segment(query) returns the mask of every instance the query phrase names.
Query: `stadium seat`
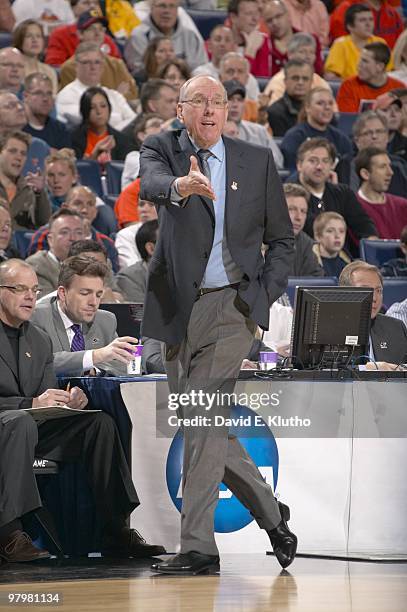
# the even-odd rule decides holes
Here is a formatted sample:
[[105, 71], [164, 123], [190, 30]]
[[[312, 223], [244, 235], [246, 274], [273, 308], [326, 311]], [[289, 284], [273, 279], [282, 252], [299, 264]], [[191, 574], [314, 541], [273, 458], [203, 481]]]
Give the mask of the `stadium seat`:
[[306, 287], [319, 286], [317, 287], [326, 286], [333, 286], [337, 285], [338, 281], [337, 277], [289, 277], [286, 292], [290, 300], [291, 305], [294, 306], [295, 294], [295, 290], [297, 286]]
[[260, 92], [263, 92], [267, 85], [270, 80], [270, 77], [257, 77], [256, 79], [259, 86]]
[[118, 161], [111, 161], [106, 165], [107, 171], [107, 190], [109, 195], [113, 195], [118, 196], [121, 192], [121, 179], [123, 171], [124, 166], [124, 162]]
[[287, 180], [291, 173], [290, 170], [282, 169], [278, 169], [278, 174], [281, 179], [283, 183]]
[[97, 196], [102, 197], [103, 195], [103, 190], [101, 176], [100, 167], [98, 162], [93, 160], [82, 160], [77, 160], [77, 168], [80, 179], [80, 183], [89, 187], [95, 192]]
[[116, 204], [117, 196], [115, 195], [107, 195], [103, 196], [103, 201], [114, 210], [115, 202]]
[[386, 308], [389, 308], [393, 303], [398, 302], [404, 301], [407, 297], [407, 279], [403, 278], [387, 278], [389, 277], [383, 279], [383, 303]]
[[210, 33], [215, 26], [219, 24], [223, 24], [227, 16], [227, 12], [222, 10], [208, 10], [188, 9], [187, 11], [190, 16], [193, 20], [204, 40], [208, 40]]
[[361, 259], [375, 266], [380, 267], [388, 260], [401, 256], [400, 245], [400, 240], [372, 240], [362, 239], [359, 246]]
[[0, 48], [3, 48], [12, 46], [12, 34], [7, 32], [2, 31], [1, 33], [0, 31]]
[[335, 98], [336, 99], [340, 86], [342, 82], [341, 80], [330, 80], [329, 83], [330, 86], [333, 94]]
[[21, 257], [25, 259], [27, 255], [28, 249], [29, 248], [34, 231], [20, 230], [15, 230], [13, 233], [13, 237], [12, 242], [13, 246], [17, 249]]
[[338, 117], [337, 124], [337, 128], [342, 132], [348, 136], [352, 136], [352, 126], [359, 114], [358, 113], [354, 113], [340, 112], [337, 117]]

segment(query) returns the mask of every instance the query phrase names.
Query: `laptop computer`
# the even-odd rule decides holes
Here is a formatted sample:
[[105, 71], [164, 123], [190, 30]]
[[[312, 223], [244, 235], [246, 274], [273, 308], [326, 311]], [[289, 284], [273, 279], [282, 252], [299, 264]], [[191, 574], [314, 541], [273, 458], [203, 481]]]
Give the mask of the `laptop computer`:
[[140, 339], [140, 331], [143, 314], [143, 303], [102, 303], [99, 308], [113, 313], [116, 317], [117, 323], [117, 332], [119, 337], [126, 336], [132, 336]]

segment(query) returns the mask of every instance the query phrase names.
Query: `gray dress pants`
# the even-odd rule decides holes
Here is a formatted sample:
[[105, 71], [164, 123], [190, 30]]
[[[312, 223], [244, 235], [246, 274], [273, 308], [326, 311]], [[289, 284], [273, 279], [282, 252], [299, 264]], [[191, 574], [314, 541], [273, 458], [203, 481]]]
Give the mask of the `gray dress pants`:
[[[222, 481], [249, 510], [261, 528], [271, 530], [280, 523], [281, 517], [272, 489], [264, 480], [257, 467], [236, 438], [230, 435], [226, 426], [184, 427], [183, 497], [181, 517], [181, 552], [197, 551], [204, 554], [217, 555], [218, 551], [214, 536], [214, 514], [219, 494], [219, 486]], [[233, 392], [242, 361], [246, 357], [253, 342], [255, 324], [243, 314], [245, 305], [232, 287], [203, 295], [194, 304], [185, 338], [179, 346], [167, 346], [165, 364], [171, 393], [187, 393], [194, 392], [214, 393], [216, 397]], [[204, 406], [186, 406], [178, 413], [180, 417], [209, 416], [222, 415], [227, 417], [230, 413], [230, 406], [227, 400], [218, 402], [210, 411], [206, 411]]]

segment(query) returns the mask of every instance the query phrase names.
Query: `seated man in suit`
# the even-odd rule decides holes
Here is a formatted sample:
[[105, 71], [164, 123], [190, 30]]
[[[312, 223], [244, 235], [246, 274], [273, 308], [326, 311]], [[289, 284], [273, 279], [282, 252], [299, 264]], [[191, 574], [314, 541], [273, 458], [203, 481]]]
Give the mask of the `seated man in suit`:
[[347, 265], [343, 270], [339, 278], [339, 285], [371, 288], [374, 290], [372, 306], [369, 355], [371, 361], [367, 363], [366, 368], [376, 370], [376, 365], [379, 370], [395, 370], [399, 365], [407, 362], [407, 328], [401, 320], [380, 314], [380, 310], [383, 303], [383, 278], [378, 268], [363, 261], [357, 260]]
[[27, 262], [33, 267], [37, 275], [39, 283], [39, 297], [46, 295], [56, 289], [61, 263], [67, 258], [70, 246], [77, 240], [85, 239], [83, 219], [79, 213], [68, 209], [60, 209], [52, 215], [49, 221], [49, 232], [48, 237], [49, 251], [39, 251], [27, 258]]
[[117, 337], [115, 316], [110, 312], [98, 310], [104, 290], [104, 285], [108, 267], [88, 256], [81, 255], [68, 258], [63, 262], [59, 276], [57, 294], [51, 301], [38, 304], [32, 318], [33, 323], [48, 334], [51, 339], [54, 356], [54, 370], [57, 375], [80, 376], [84, 373], [95, 368], [108, 371], [114, 375], [126, 375], [126, 365], [132, 359], [131, 350], [138, 341], [135, 337]]
[[38, 280], [34, 270], [24, 261], [12, 259], [0, 264], [0, 500], [0, 558], [10, 562], [25, 562], [49, 557], [48, 551], [36, 548], [27, 534], [23, 533], [21, 518], [40, 507], [41, 502], [33, 470], [34, 456], [57, 461], [72, 461], [83, 459], [96, 506], [103, 525], [102, 551], [105, 555], [145, 557], [164, 553], [163, 546], [148, 545], [137, 532], [126, 527], [126, 519], [139, 504], [115, 423], [105, 412], [99, 412], [37, 422], [24, 409], [65, 404], [72, 408], [84, 409], [88, 402], [86, 395], [77, 386], [68, 391], [59, 389], [53, 370], [53, 357], [50, 338], [30, 322], [36, 300]]

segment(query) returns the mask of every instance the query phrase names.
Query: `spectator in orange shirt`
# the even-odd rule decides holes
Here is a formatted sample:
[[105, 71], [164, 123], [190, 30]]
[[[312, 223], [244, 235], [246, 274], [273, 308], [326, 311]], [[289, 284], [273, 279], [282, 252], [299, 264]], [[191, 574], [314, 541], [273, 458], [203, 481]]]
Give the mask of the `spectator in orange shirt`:
[[132, 182], [125, 188], [117, 199], [114, 207], [114, 211], [117, 219], [119, 229], [123, 228], [139, 221], [138, 207], [140, 187], [140, 179], [138, 178]]
[[358, 72], [357, 76], [346, 79], [342, 84], [338, 92], [337, 99], [338, 107], [341, 112], [357, 112], [367, 109], [362, 108], [362, 102], [375, 99], [380, 95], [396, 88], [405, 87], [402, 82], [386, 74], [386, 67], [390, 59], [390, 50], [388, 46], [383, 43], [377, 42], [368, 44], [362, 51], [358, 65]]
[[[399, 35], [403, 30], [403, 22], [397, 10], [391, 6], [384, 0], [363, 0], [363, 3], [367, 5], [371, 10], [373, 14], [375, 23], [374, 34], [384, 39], [391, 49], [393, 48]], [[361, 2], [358, 0], [345, 0], [332, 12], [330, 19], [330, 35], [332, 40], [347, 34], [344, 23], [344, 19], [347, 8], [353, 4]]]

